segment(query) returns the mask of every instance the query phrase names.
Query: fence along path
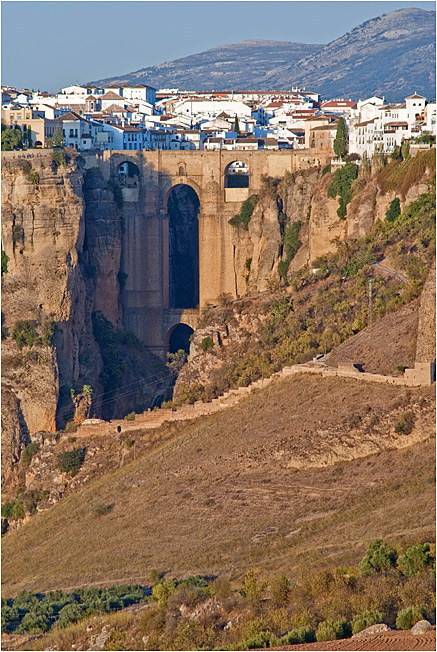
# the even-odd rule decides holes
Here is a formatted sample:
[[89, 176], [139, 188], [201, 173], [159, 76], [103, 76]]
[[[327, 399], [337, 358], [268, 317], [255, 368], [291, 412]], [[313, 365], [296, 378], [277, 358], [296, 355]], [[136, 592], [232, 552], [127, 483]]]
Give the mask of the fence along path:
[[322, 378], [331, 377], [347, 378], [363, 382], [373, 382], [399, 386], [416, 387], [430, 385], [431, 381], [425, 370], [417, 369], [417, 362], [415, 369], [407, 369], [403, 376], [387, 376], [362, 372], [352, 364], [346, 365], [340, 365], [337, 369], [315, 359], [313, 362], [285, 367], [280, 371], [267, 378], [255, 381], [248, 386], [232, 389], [210, 402], [198, 402], [181, 406], [176, 409], [167, 409], [149, 410], [141, 414], [137, 414], [134, 421], [125, 419], [106, 422], [96, 419], [87, 419], [78, 428], [75, 436], [84, 436], [123, 433], [138, 430], [155, 429], [167, 422], [190, 420], [203, 416], [207, 416], [236, 405], [253, 391], [265, 388], [273, 382], [283, 378], [300, 374], [316, 374]]

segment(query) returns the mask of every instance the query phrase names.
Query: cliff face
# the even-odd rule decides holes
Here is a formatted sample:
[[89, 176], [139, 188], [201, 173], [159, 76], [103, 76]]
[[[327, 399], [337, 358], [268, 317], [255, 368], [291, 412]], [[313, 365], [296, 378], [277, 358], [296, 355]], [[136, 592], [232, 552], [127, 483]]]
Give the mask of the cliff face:
[[299, 222], [298, 237], [300, 245], [287, 267], [289, 273], [315, 261], [319, 257], [335, 251], [335, 240], [354, 240], [366, 236], [376, 221], [385, 219], [386, 212], [393, 198], [399, 197], [401, 208], [428, 191], [427, 181], [434, 173], [424, 164], [423, 171], [414, 176], [402, 193], [383, 185], [378, 169], [359, 171], [352, 198], [348, 205], [346, 218], [342, 220], [337, 213], [339, 206], [338, 200], [328, 197], [328, 189], [333, 180], [333, 175], [314, 168], [289, 174], [279, 181], [267, 180], [259, 196], [246, 231], [241, 225], [232, 228], [232, 241], [234, 248], [234, 261], [235, 283], [238, 296], [265, 291], [279, 280], [279, 263], [287, 261], [287, 228]]
[[[2, 439], [6, 442], [5, 473], [18, 461], [21, 451], [33, 433], [43, 430], [51, 431], [62, 426], [75, 415], [71, 392], [80, 398], [84, 384], [92, 388], [92, 415], [120, 416], [133, 409], [151, 407], [156, 391], [165, 392], [165, 366], [139, 344], [126, 338], [119, 345], [125, 363], [119, 370], [118, 382], [109, 396], [102, 377], [109, 356], [96, 337], [93, 315], [101, 314], [116, 335], [122, 319], [119, 297], [120, 291], [119, 275], [122, 244], [122, 210], [116, 206], [113, 191], [94, 170], [86, 172], [77, 160], [59, 167], [47, 156], [30, 160], [5, 161], [2, 171], [2, 245], [9, 259], [7, 273], [2, 276], [2, 360], [4, 400], [2, 406], [4, 431]], [[20, 348], [15, 327], [21, 321], [32, 321], [31, 346], [26, 340]], [[119, 385], [138, 380], [127, 396], [119, 397]], [[164, 380], [156, 386], [149, 382], [151, 373], [162, 373]], [[146, 378], [149, 388], [141, 389]]]

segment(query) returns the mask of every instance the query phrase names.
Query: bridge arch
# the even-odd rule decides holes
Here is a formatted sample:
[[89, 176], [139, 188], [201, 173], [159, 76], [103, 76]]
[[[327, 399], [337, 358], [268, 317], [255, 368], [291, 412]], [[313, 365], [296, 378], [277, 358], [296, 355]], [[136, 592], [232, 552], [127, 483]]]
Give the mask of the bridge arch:
[[136, 187], [139, 185], [140, 177], [140, 170], [136, 163], [130, 160], [126, 160], [119, 163], [116, 168], [116, 177], [120, 185], [128, 187]]
[[224, 174], [224, 188], [249, 188], [250, 172], [249, 165], [245, 161], [239, 160], [232, 161], [226, 166]]
[[188, 355], [190, 347], [190, 339], [195, 330], [192, 327], [183, 322], [179, 322], [171, 327], [167, 332], [165, 338], [165, 353], [175, 353], [179, 350], [184, 350]]
[[200, 199], [195, 189], [189, 183], [180, 183], [171, 187], [166, 194], [165, 203], [167, 218], [167, 250], [164, 254], [166, 259], [168, 286], [168, 307], [174, 309], [189, 309], [196, 308], [199, 303], [199, 223]]

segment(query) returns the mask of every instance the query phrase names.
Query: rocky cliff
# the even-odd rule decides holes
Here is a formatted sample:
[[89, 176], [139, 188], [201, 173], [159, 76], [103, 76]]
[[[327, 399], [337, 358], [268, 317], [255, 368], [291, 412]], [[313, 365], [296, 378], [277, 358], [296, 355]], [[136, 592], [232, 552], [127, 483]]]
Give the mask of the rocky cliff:
[[[348, 205], [345, 219], [340, 219], [337, 212], [339, 207], [338, 199], [329, 197], [328, 190], [334, 178], [334, 168], [313, 168], [286, 175], [282, 180], [266, 178], [247, 225], [237, 222], [232, 231], [236, 291], [238, 296], [265, 291], [280, 280], [280, 276], [297, 270], [336, 249], [335, 240], [352, 241], [366, 236], [376, 221], [385, 219], [386, 212], [394, 197], [399, 198], [401, 208], [428, 191], [427, 181], [434, 175], [435, 165], [431, 158], [436, 156], [433, 151], [419, 153], [414, 159], [404, 162], [405, 170], [402, 187], [391, 183], [391, 177], [400, 176], [400, 166], [393, 161], [381, 170], [376, 164], [372, 169], [364, 165], [359, 168], [357, 179], [352, 182], [352, 198]], [[296, 227], [293, 235], [292, 224]]]
[[[150, 408], [157, 393], [166, 391], [166, 368], [156, 357], [148, 353], [138, 341], [120, 330], [122, 319], [119, 297], [123, 215], [116, 203], [113, 190], [96, 172], [83, 169], [80, 156], [57, 165], [49, 155], [36, 158], [15, 160], [5, 157], [2, 168], [2, 245], [7, 257], [7, 272], [2, 275], [2, 331], [3, 411], [4, 472], [13, 467], [33, 432], [43, 430], [52, 431], [74, 417], [75, 407], [85, 404], [83, 390], [91, 395], [87, 411], [98, 416], [122, 416], [131, 410]], [[108, 348], [117, 339], [118, 365], [113, 382], [109, 387], [105, 379], [115, 370], [107, 368], [112, 359]], [[120, 388], [128, 382], [132, 391], [121, 395]], [[150, 378], [160, 373], [163, 381], [155, 385]]]
[[[367, 323], [367, 277], [353, 287], [352, 278], [363, 265], [357, 252], [357, 268], [349, 273], [347, 282], [341, 269], [354, 254], [355, 247], [367, 248], [363, 240], [377, 223], [385, 220], [387, 211], [394, 199], [399, 199], [400, 210], [429, 192], [435, 163], [434, 151], [427, 151], [403, 162], [375, 163], [373, 169], [363, 163], [351, 185], [351, 195], [344, 220], [338, 216], [339, 198], [330, 198], [328, 192], [337, 172], [315, 168], [286, 175], [282, 180], [266, 178], [259, 196], [250, 198], [254, 210], [248, 210], [249, 202], [232, 221], [236, 287], [241, 300], [228, 302], [224, 296], [220, 305], [209, 307], [204, 313], [192, 340], [188, 362], [178, 377], [175, 393], [176, 401], [184, 401], [215, 396], [233, 386], [244, 385], [280, 367], [287, 360], [302, 361], [331, 348], [361, 330]], [[407, 286], [394, 275], [374, 280], [378, 315], [395, 309], [417, 297], [413, 268], [410, 268], [412, 285]], [[400, 236], [397, 250], [387, 241], [387, 247], [369, 251], [373, 262], [388, 255], [384, 265], [406, 267], [417, 254], [416, 235], [421, 243], [429, 240], [413, 231], [423, 227], [416, 225], [410, 232]], [[311, 268], [327, 264], [320, 259], [337, 252], [337, 242], [341, 243], [345, 258], [336, 272], [341, 283], [328, 280], [295, 301], [292, 289], [301, 289], [316, 280]], [[429, 334], [432, 329], [432, 279], [429, 279], [419, 312]], [[435, 344], [420, 340], [418, 350], [426, 349], [426, 362], [435, 358], [429, 353]], [[272, 315], [272, 301], [285, 301], [284, 292], [290, 304]], [[290, 318], [290, 331], [280, 331], [275, 319], [285, 319]], [[425, 269], [429, 264], [429, 249], [427, 244], [424, 261], [415, 261]], [[404, 358], [411, 365], [416, 357], [410, 351]], [[303, 346], [295, 344], [299, 338]]]

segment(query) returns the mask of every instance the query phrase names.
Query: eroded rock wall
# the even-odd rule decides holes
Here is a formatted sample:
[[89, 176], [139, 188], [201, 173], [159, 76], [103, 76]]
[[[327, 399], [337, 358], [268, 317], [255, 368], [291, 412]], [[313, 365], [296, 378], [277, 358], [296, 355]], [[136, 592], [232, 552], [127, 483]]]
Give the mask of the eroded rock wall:
[[359, 170], [351, 201], [348, 205], [346, 218], [342, 221], [337, 214], [339, 206], [338, 200], [328, 197], [328, 189], [333, 180], [333, 173], [325, 171], [319, 167], [289, 173], [273, 187], [267, 183], [258, 196], [258, 200], [246, 231], [242, 226], [232, 227], [232, 241], [234, 248], [234, 268], [236, 292], [238, 297], [264, 291], [279, 280], [278, 264], [287, 258], [283, 240], [285, 226], [300, 222], [299, 238], [301, 245], [288, 267], [290, 273], [314, 262], [319, 257], [335, 251], [335, 240], [353, 240], [366, 236], [376, 221], [385, 219], [386, 212], [392, 200], [397, 196], [400, 200], [401, 208], [418, 198], [421, 194], [430, 191], [426, 180], [432, 176], [432, 171], [425, 169], [421, 177], [414, 179], [405, 194], [384, 190], [379, 181], [379, 170]]
[[[101, 346], [95, 337], [93, 315], [101, 313], [115, 331], [122, 326], [120, 298], [120, 265], [122, 246], [123, 206], [117, 206], [111, 185], [95, 170], [86, 171], [78, 158], [63, 166], [55, 166], [50, 155], [37, 158], [4, 161], [2, 169], [2, 246], [8, 258], [7, 272], [2, 277], [2, 377], [4, 398], [2, 405], [4, 453], [2, 472], [5, 478], [16, 465], [23, 449], [36, 431], [54, 431], [75, 416], [71, 390], [78, 396], [86, 384], [92, 388], [92, 415], [122, 416], [133, 409], [146, 409], [152, 405], [156, 393], [165, 393], [168, 384], [165, 366], [137, 342], [126, 339], [120, 346], [123, 368], [119, 370], [118, 384], [109, 396], [101, 379], [104, 363]], [[30, 347], [27, 343], [20, 347], [14, 332], [17, 322], [31, 320], [37, 338]], [[130, 391], [121, 395], [120, 386], [130, 382]], [[153, 377], [160, 375], [159, 381], [154, 386]]]

